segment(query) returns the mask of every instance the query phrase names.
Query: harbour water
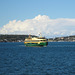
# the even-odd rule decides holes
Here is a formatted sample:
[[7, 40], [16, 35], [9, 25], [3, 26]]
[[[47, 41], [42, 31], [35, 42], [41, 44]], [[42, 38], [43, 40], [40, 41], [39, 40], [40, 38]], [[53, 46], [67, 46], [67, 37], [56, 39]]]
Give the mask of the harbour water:
[[10, 42], [8, 43], [0, 43], [0, 75], [75, 75], [75, 42], [49, 42], [47, 47], [25, 47], [24, 43], [22, 42], [10, 43]]

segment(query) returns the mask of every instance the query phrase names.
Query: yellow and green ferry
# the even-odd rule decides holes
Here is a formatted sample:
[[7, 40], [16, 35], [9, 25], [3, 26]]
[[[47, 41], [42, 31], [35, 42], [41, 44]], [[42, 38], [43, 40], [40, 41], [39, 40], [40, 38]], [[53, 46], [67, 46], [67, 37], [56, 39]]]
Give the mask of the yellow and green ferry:
[[47, 46], [48, 44], [48, 42], [46, 38], [44, 37], [28, 37], [27, 40], [26, 38], [24, 42], [25, 46]]

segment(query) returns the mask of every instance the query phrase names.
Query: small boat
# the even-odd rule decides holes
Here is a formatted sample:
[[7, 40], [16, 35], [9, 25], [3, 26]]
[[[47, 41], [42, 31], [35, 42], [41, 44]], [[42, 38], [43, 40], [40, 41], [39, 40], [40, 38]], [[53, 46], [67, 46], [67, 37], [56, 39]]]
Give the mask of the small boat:
[[46, 38], [44, 37], [32, 37], [28, 36], [30, 37], [26, 38], [24, 42], [25, 46], [47, 46], [48, 44], [48, 42]]

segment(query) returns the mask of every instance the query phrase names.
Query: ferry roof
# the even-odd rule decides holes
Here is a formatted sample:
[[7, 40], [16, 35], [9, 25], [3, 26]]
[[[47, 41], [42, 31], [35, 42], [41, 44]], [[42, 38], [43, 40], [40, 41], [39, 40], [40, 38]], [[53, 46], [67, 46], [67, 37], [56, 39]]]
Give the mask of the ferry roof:
[[46, 38], [44, 37], [34, 37], [32, 38], [28, 38], [24, 40], [46, 40]]

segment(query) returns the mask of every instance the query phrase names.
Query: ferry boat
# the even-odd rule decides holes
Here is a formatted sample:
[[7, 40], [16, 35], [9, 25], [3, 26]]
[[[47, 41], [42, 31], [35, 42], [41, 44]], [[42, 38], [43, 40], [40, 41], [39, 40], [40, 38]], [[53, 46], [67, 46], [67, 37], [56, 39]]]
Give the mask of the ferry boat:
[[46, 38], [44, 37], [32, 37], [28, 36], [30, 37], [26, 38], [24, 42], [25, 46], [47, 46], [48, 44], [48, 42]]

